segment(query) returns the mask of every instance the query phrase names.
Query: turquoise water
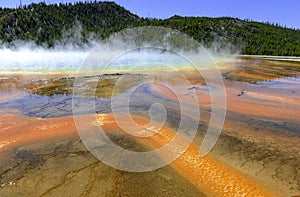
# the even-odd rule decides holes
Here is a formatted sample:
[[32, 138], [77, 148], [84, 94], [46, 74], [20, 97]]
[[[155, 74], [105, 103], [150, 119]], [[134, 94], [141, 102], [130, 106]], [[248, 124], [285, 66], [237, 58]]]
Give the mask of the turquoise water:
[[89, 52], [71, 51], [57, 51], [35, 50], [25, 50], [15, 51], [6, 49], [8, 50], [0, 50], [0, 72], [24, 72], [22, 71], [31, 72], [54, 72], [69, 71], [73, 71], [77, 70], [87, 56]]
[[[115, 52], [105, 51], [94, 54], [90, 51], [62, 51], [40, 50], [19, 50], [15, 51], [11, 50], [0, 50], [0, 72], [40, 72], [44, 73], [51, 72], [75, 72], [79, 70], [84, 71], [102, 70], [122, 71], [159, 70], [165, 69], [169, 70], [187, 68], [205, 68], [207, 65], [212, 63], [212, 59], [206, 55], [193, 55], [183, 56], [183, 55], [159, 49], [149, 49], [138, 49], [127, 52]], [[216, 62], [221, 58], [215, 58]]]

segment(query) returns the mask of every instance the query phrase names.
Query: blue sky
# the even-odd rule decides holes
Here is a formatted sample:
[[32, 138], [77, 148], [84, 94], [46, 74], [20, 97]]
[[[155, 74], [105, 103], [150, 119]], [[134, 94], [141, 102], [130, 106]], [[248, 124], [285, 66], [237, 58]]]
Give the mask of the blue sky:
[[[172, 0], [116, 0], [114, 1], [132, 12], [142, 17], [168, 18], [176, 14], [184, 16], [204, 16], [213, 17], [226, 16], [237, 17], [243, 19], [251, 19], [264, 22], [268, 21], [300, 29], [300, 0], [252, 0], [250, 1], [242, 0]], [[0, 0], [0, 7], [15, 7], [19, 4], [20, 0]], [[45, 0], [46, 3], [73, 2], [75, 0]], [[33, 2], [39, 2], [42, 0], [22, 0], [23, 4], [29, 4]]]

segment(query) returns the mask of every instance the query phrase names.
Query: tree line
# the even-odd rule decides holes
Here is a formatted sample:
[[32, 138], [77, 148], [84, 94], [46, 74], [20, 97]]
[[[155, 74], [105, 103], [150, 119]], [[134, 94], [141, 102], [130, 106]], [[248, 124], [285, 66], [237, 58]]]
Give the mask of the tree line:
[[16, 40], [28, 41], [32, 41], [41, 46], [54, 47], [56, 43], [67, 43], [71, 42], [79, 46], [88, 42], [90, 38], [102, 40], [108, 37], [113, 33], [130, 27], [151, 26], [162, 26], [171, 28], [186, 33], [205, 46], [210, 47], [214, 46], [217, 48], [229, 47], [232, 52], [238, 51], [244, 54], [300, 56], [300, 30], [283, 27], [277, 24], [264, 23], [227, 17], [214, 18], [204, 17], [182, 17], [176, 15], [168, 19], [142, 18], [134, 14], [122, 7], [112, 2], [107, 2], [85, 1], [87, 2], [65, 3], [54, 4], [48, 5], [45, 3], [32, 4], [13, 9], [9, 8], [0, 8], [0, 42], [4, 45], [13, 46]]

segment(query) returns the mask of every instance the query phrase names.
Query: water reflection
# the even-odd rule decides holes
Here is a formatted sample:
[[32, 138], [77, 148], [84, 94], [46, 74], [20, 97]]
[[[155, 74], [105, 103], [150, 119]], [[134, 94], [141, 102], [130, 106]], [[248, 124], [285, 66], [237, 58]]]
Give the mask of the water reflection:
[[289, 88], [294, 87], [299, 87], [300, 83], [300, 76], [295, 76], [291, 77], [279, 78], [272, 80], [268, 80], [257, 82], [256, 81], [256, 85], [261, 85], [273, 87], [286, 87], [288, 86]]
[[[131, 113], [145, 114], [153, 104], [160, 103], [170, 109], [175, 117], [180, 108], [178, 101], [168, 99], [161, 96], [156, 93], [152, 88], [151, 84], [146, 84], [146, 83], [131, 88], [125, 91], [121, 94], [115, 97], [111, 98], [89, 97], [85, 97], [83, 103], [73, 103], [74, 107], [82, 109], [82, 114], [95, 113], [95, 111], [88, 111], [85, 109], [89, 109], [92, 107], [86, 105], [95, 104], [96, 113], [111, 113], [111, 103], [112, 99], [117, 102], [116, 110], [122, 111], [122, 109], [126, 104], [126, 100], [121, 99], [126, 94], [131, 95], [130, 98], [129, 108]], [[69, 116], [73, 115], [72, 110], [72, 94], [55, 94], [51, 96], [47, 95], [27, 94], [19, 98], [0, 103], [0, 109], [16, 109], [22, 112], [24, 115], [32, 117], [49, 118], [56, 117]]]

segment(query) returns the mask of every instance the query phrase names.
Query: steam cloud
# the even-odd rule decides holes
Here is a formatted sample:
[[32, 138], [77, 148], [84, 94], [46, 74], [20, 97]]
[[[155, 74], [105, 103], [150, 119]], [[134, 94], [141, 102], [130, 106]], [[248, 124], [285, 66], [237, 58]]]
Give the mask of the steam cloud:
[[[153, 32], [147, 32], [150, 38], [145, 42], [140, 40], [140, 35], [145, 35], [140, 33], [140, 29], [129, 30], [125, 30], [126, 38], [131, 38], [127, 35], [132, 35], [132, 39], [122, 40], [122, 33], [120, 34], [113, 35], [111, 39], [107, 41], [99, 41], [91, 34], [87, 43], [79, 46], [74, 44], [74, 40], [81, 40], [80, 35], [81, 28], [79, 27], [71, 29], [76, 32], [71, 34], [75, 36], [75, 37], [70, 38], [70, 33], [66, 33], [66, 39], [56, 43], [55, 47], [50, 49], [42, 46], [38, 46], [31, 42], [17, 41], [14, 42], [14, 47], [0, 46], [0, 72], [67, 72], [65, 71], [75, 72], [85, 60], [93, 49], [96, 49], [104, 60], [103, 62], [107, 62], [108, 59], [113, 58], [123, 53], [127, 50], [156, 45], [160, 47], [162, 43], [166, 43], [165, 48], [172, 50], [172, 49], [169, 45], [170, 40], [172, 41], [176, 40], [176, 31], [166, 32], [157, 32], [157, 27], [153, 29]], [[125, 65], [130, 66], [132, 60], [149, 62], [155, 61], [165, 63], [163, 62], [179, 64], [181, 63], [176, 61], [175, 57], [169, 54], [163, 57], [165, 59], [162, 61], [162, 56], [158, 54], [153, 54], [153, 51], [149, 50], [139, 52], [136, 51], [132, 54], [123, 57], [122, 61]], [[231, 59], [235, 56], [230, 53], [230, 46], [216, 53], [217, 44], [216, 44], [210, 49], [201, 49], [210, 54], [212, 59], [215, 61], [222, 61], [226, 59]], [[211, 61], [204, 58], [201, 54], [204, 51], [198, 51], [196, 52], [191, 52], [191, 58], [200, 65], [206, 64]], [[98, 61], [90, 64], [98, 69], [104, 68], [104, 65], [99, 62], [99, 57], [95, 57]], [[186, 37], [187, 47], [195, 47], [193, 46], [189, 46], [190, 38]], [[136, 34], [141, 34], [137, 36]]]

